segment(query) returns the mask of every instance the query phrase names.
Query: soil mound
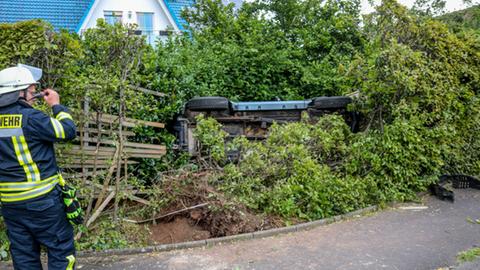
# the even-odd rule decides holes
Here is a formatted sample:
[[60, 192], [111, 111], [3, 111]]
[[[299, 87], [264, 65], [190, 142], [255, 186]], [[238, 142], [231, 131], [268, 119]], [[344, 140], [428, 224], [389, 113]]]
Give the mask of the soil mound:
[[192, 220], [184, 217], [178, 217], [170, 222], [166, 222], [155, 225], [150, 225], [150, 231], [152, 235], [152, 240], [157, 244], [169, 244], [181, 242], [185, 242], [206, 239], [210, 238], [210, 232], [202, 229], [202, 228], [194, 224], [192, 224]]
[[[215, 237], [219, 237], [257, 231], [280, 227], [284, 225], [281, 219], [277, 217], [256, 214], [241, 203], [233, 201], [211, 185], [209, 179], [215, 174], [210, 171], [198, 173], [191, 173], [175, 177], [166, 178], [162, 187], [172, 198], [168, 206], [160, 213], [166, 217], [156, 220], [157, 225], [150, 225], [150, 230], [152, 234], [152, 239], [159, 244], [165, 244], [199, 240]], [[168, 213], [174, 213], [172, 216]]]

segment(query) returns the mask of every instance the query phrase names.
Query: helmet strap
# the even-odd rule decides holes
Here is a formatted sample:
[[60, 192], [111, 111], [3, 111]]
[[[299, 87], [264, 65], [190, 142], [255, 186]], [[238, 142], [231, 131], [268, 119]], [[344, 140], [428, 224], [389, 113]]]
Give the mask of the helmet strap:
[[28, 88], [24, 89], [18, 91], [20, 92], [23, 92], [23, 96], [21, 95], [19, 96], [19, 100], [24, 100], [26, 101], [27, 94], [28, 92]]

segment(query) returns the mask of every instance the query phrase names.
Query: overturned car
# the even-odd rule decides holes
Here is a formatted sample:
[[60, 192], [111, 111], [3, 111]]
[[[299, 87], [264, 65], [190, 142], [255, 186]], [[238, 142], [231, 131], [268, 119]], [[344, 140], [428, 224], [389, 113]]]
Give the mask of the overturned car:
[[233, 138], [242, 135], [251, 140], [261, 140], [265, 138], [268, 132], [268, 128], [274, 123], [284, 123], [300, 121], [303, 113], [307, 113], [310, 118], [314, 121], [323, 115], [328, 114], [337, 113], [344, 116], [345, 120], [353, 131], [358, 130], [358, 113], [347, 111], [347, 105], [351, 103], [352, 99], [347, 96], [335, 96], [331, 97], [318, 97], [313, 99], [290, 101], [270, 101], [236, 102], [230, 101], [226, 98], [222, 97], [197, 97], [190, 100], [185, 104], [182, 114], [176, 118], [174, 129], [177, 139], [178, 148], [188, 152], [194, 156], [197, 152], [197, 143], [193, 134], [196, 126], [196, 117], [201, 114], [207, 117], [212, 117], [222, 124], [224, 130], [229, 134], [229, 138]]

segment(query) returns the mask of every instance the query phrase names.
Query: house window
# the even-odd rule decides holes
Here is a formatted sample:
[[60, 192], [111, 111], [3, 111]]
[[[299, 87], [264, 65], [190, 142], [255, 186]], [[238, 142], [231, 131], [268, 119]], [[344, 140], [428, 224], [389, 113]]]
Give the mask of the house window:
[[153, 31], [153, 13], [151, 13], [137, 12], [137, 21], [139, 29], [143, 31]]
[[112, 25], [116, 23], [121, 23], [122, 21], [122, 11], [104, 11], [104, 16], [105, 20], [107, 23]]
[[148, 43], [153, 45], [154, 41], [153, 28], [153, 13], [139, 12], [137, 12], [137, 21], [138, 27], [147, 38]]

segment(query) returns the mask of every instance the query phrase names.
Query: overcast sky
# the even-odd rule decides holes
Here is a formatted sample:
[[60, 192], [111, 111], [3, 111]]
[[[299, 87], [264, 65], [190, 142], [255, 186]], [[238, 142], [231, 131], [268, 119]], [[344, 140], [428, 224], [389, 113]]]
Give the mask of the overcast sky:
[[[467, 6], [464, 5], [462, 0], [446, 0], [446, 10], [449, 11], [453, 11], [463, 9]], [[368, 0], [361, 0], [362, 2], [362, 13], [369, 13], [371, 12], [375, 9], [369, 5]], [[411, 7], [415, 1], [416, 0], [398, 0], [399, 2], [408, 7]], [[238, 0], [223, 0], [224, 4], [226, 2], [236, 2], [237, 4], [242, 2], [244, 1]], [[477, 3], [477, 5], [480, 1], [480, 0], [474, 0], [473, 3]], [[254, 0], [243, 0], [246, 2], [251, 2]], [[381, 1], [377, 0], [375, 1], [378, 3]]]
[[[467, 6], [464, 5], [462, 0], [447, 0], [446, 3], [446, 10], [449, 11], [453, 11], [463, 9]], [[375, 9], [369, 5], [368, 0], [362, 0], [362, 13], [368, 13], [373, 11]], [[399, 2], [408, 7], [411, 7], [415, 1], [416, 0], [398, 0]], [[376, 1], [377, 3], [380, 1]], [[477, 2], [479, 1], [475, 1], [473, 2]]]

